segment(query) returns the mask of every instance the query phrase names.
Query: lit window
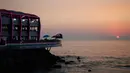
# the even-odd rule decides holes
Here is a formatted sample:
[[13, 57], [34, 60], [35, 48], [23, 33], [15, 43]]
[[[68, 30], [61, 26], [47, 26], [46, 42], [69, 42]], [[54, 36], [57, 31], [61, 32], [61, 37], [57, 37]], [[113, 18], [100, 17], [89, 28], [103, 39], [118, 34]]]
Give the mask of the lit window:
[[18, 19], [14, 18], [13, 17], [13, 21], [16, 21]]
[[25, 30], [27, 30], [27, 27], [25, 27]]
[[40, 20], [38, 19], [32, 19], [31, 18], [30, 23], [38, 22]]
[[30, 27], [30, 30], [33, 31], [38, 31], [38, 27]]
[[40, 19], [36, 19], [37, 23], [39, 20]]
[[33, 28], [36, 30], [34, 31], [38, 31], [38, 28], [37, 27]]
[[32, 27], [30, 27], [30, 30], [32, 30]]
[[15, 27], [16, 30], [18, 30], [18, 27]]
[[15, 25], [14, 30], [18, 30], [18, 27], [16, 26]]
[[22, 22], [26, 21], [24, 20], [26, 19], [22, 19]]
[[26, 29], [24, 28], [23, 26], [22, 30]]
[[34, 23], [36, 21], [32, 20], [31, 23]]
[[22, 30], [27, 30], [27, 27], [22, 27]]

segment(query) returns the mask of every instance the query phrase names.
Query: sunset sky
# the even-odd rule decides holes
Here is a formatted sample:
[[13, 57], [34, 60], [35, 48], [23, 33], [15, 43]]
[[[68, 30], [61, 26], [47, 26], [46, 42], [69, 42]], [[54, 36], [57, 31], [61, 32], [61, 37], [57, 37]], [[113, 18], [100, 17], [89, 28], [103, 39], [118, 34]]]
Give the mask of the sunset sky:
[[0, 0], [0, 9], [7, 9], [19, 11], [36, 14], [37, 15], [41, 18], [41, 22], [42, 26], [41, 36], [45, 34], [49, 34], [52, 35], [57, 33], [61, 33], [64, 35], [65, 39], [77, 39], [81, 40], [90, 39], [112, 39], [117, 37], [115, 36], [122, 36], [119, 38], [123, 37], [123, 39], [130, 39], [130, 0]]

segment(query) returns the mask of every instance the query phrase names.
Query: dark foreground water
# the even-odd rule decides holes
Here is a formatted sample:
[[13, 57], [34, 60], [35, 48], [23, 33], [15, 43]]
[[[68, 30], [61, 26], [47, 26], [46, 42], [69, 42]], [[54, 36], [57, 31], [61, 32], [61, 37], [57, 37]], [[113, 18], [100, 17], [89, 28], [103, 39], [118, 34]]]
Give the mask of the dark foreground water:
[[[121, 41], [118, 40], [114, 41], [63, 41], [63, 46], [58, 48], [53, 48], [50, 52], [56, 55], [63, 56], [65, 57], [65, 60], [74, 61], [76, 62], [72, 64], [62, 64], [62, 68], [60, 69], [54, 69], [46, 73], [89, 73], [88, 70], [92, 70], [91, 71], [90, 73], [130, 73], [130, 41]], [[76, 56], [80, 56], [80, 61], [78, 61]]]

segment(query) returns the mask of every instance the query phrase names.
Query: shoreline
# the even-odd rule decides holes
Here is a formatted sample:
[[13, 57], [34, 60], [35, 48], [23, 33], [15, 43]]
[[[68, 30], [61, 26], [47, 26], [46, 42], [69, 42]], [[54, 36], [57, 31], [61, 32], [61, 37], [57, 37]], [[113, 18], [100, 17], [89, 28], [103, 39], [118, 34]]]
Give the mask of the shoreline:
[[[58, 72], [63, 71], [66, 69], [69, 71], [73, 70], [72, 68], [81, 70], [83, 69], [83, 72], [86, 72], [90, 71], [90, 70], [95, 73], [96, 72], [111, 70], [113, 72], [118, 70], [116, 69], [122, 70], [120, 71], [125, 71], [124, 68], [130, 68], [130, 65], [126, 63], [126, 65], [123, 63], [126, 62], [130, 59], [129, 58], [125, 58], [109, 57], [102, 57], [102, 59], [98, 58], [99, 59], [95, 58], [88, 57], [76, 56], [71, 55], [63, 56], [57, 56], [51, 53], [43, 48], [37, 49], [11, 49], [7, 48], [9, 49], [4, 49], [0, 50], [0, 65], [1, 69], [0, 72], [3, 73], [11, 72], [16, 73], [37, 73], [39, 71], [47, 73], [54, 73], [52, 72], [58, 69]], [[69, 67], [73, 67], [71, 68]], [[116, 63], [118, 64], [115, 64]], [[85, 68], [85, 71], [84, 70]]]
[[16, 73], [21, 72], [33, 72], [33, 71], [41, 69], [42, 70], [48, 70], [55, 65], [58, 60], [60, 60], [60, 57], [56, 56], [52, 54], [48, 51], [43, 48], [37, 49], [13, 49], [7, 48], [9, 49], [1, 49], [0, 52], [0, 65], [1, 69], [0, 72], [18, 72]]

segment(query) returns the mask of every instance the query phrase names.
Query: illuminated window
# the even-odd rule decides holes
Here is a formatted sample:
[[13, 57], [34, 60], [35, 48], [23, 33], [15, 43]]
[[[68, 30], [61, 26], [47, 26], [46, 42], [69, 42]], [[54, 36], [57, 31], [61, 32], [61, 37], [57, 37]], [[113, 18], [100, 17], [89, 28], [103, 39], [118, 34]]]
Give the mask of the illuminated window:
[[16, 21], [18, 19], [14, 18], [13, 17], [13, 21]]
[[14, 25], [18, 25], [20, 23], [19, 18], [12, 18], [13, 23]]
[[27, 19], [22, 19], [22, 22], [25, 22], [26, 20]]
[[30, 27], [30, 30], [33, 31], [38, 31], [38, 27]]
[[36, 19], [37, 23], [39, 20], [40, 19]]
[[32, 19], [31, 18], [30, 23], [35, 23], [36, 21], [36, 23], [40, 20], [38, 19]]
[[16, 26], [15, 25], [14, 30], [18, 30], [18, 26]]
[[27, 27], [22, 27], [22, 30], [27, 30]]
[[33, 30], [38, 31], [38, 28], [36, 27], [33, 28], [35, 29]]
[[25, 27], [25, 30], [27, 30], [27, 27]]
[[31, 23], [34, 23], [36, 21], [32, 20]]

